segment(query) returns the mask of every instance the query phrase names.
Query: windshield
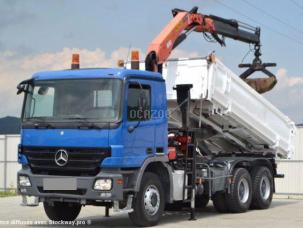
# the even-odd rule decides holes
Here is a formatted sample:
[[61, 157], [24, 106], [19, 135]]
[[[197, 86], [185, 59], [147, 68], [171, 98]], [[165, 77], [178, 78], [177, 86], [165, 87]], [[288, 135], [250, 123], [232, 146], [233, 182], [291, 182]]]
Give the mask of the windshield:
[[29, 91], [27, 94], [23, 118], [25, 120], [36, 120], [59, 121], [69, 121], [85, 119], [86, 120], [93, 120], [97, 122], [114, 122], [119, 120], [120, 114], [120, 106], [122, 85], [122, 81], [118, 79], [69, 79], [67, 80], [47, 80], [35, 81], [33, 85], [29, 85]]

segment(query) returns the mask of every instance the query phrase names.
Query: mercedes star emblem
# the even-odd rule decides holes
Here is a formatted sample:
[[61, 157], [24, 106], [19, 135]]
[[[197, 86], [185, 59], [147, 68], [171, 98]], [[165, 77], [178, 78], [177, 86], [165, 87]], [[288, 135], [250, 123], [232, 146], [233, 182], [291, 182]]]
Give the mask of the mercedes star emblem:
[[62, 166], [61, 167], [66, 165], [68, 161], [68, 155], [67, 151], [63, 149], [60, 149], [56, 152], [55, 157], [55, 162], [58, 166]]

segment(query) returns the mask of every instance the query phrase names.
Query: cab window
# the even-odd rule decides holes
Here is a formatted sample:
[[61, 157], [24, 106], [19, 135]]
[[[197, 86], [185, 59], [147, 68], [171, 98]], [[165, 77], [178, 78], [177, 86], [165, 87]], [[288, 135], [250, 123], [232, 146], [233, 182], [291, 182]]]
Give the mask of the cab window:
[[136, 121], [140, 120], [141, 121], [148, 120], [150, 119], [151, 109], [151, 89], [149, 85], [130, 84], [128, 88], [128, 97], [127, 116], [129, 121]]

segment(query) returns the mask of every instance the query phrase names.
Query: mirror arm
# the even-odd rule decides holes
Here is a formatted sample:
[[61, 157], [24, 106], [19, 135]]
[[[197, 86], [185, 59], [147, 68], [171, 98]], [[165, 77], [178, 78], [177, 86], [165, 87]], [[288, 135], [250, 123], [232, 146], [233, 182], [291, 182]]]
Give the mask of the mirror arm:
[[[33, 84], [34, 79], [32, 78], [30, 79], [28, 79], [21, 82], [17, 85], [17, 95], [21, 94], [23, 92], [28, 92], [25, 88], [25, 86], [30, 85], [28, 84]], [[22, 87], [23, 85], [24, 87]]]

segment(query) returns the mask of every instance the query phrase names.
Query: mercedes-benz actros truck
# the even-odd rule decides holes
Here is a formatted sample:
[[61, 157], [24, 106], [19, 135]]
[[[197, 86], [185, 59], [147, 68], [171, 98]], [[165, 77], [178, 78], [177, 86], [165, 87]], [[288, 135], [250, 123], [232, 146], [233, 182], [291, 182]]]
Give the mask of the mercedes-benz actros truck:
[[[201, 29], [214, 35], [218, 39], [215, 28], [226, 29], [224, 35], [231, 36], [231, 31], [237, 31], [237, 37], [247, 42], [254, 42], [255, 35], [242, 31], [236, 21], [231, 21], [213, 16], [207, 17], [199, 24], [200, 15], [195, 9], [190, 12], [175, 10], [173, 21], [153, 43], [144, 63], [140, 65], [138, 53], [134, 52], [132, 62], [120, 68], [79, 69], [79, 56], [74, 55], [72, 69], [57, 71], [38, 72], [18, 85], [18, 93], [24, 93], [22, 116], [21, 142], [18, 149], [18, 159], [22, 167], [18, 174], [18, 192], [23, 196], [23, 205], [36, 205], [43, 203], [46, 214], [52, 220], [72, 221], [76, 219], [82, 207], [88, 205], [105, 207], [107, 216], [110, 209], [128, 212], [131, 219], [136, 226], [152, 226], [158, 223], [164, 210], [188, 208], [193, 220], [195, 216], [195, 207], [205, 207], [211, 199], [217, 211], [223, 213], [240, 213], [252, 209], [265, 209], [270, 206], [275, 189], [274, 178], [283, 176], [277, 172], [276, 157], [289, 158], [294, 150], [293, 144], [295, 129], [294, 123], [271, 104], [246, 81], [236, 75], [212, 56], [208, 58], [176, 59], [166, 60], [169, 53], [162, 50], [168, 47], [172, 50], [184, 35], [175, 35], [176, 29], [201, 31]], [[210, 27], [206, 30], [207, 22]]]

